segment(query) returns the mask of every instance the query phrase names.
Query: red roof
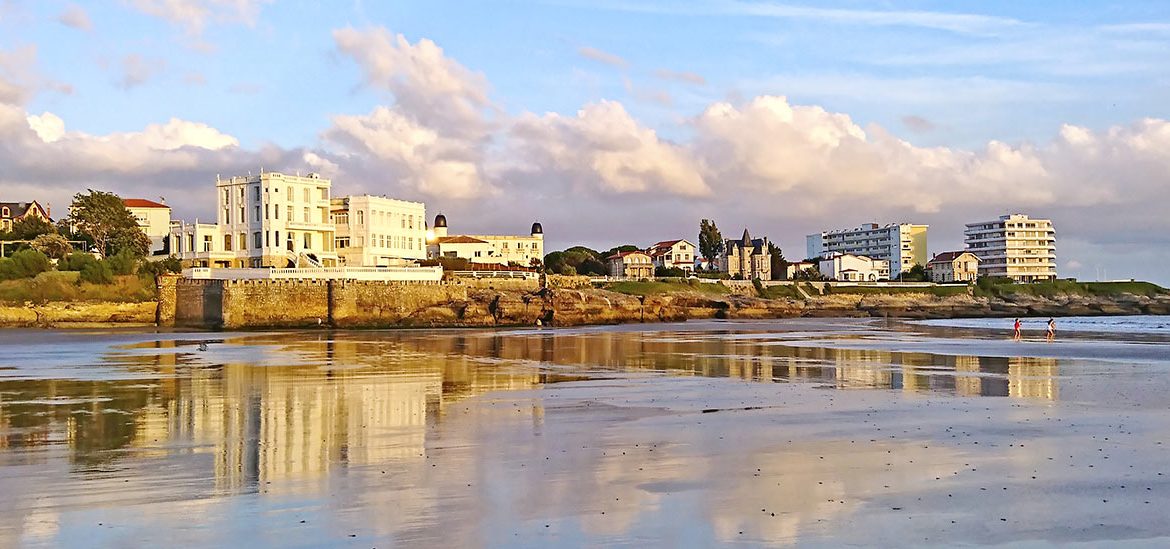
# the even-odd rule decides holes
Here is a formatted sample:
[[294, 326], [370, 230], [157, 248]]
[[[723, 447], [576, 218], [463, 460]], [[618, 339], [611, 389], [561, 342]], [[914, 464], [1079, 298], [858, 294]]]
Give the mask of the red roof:
[[133, 198], [127, 198], [123, 200], [124, 205], [129, 208], [159, 208], [170, 209], [170, 207], [164, 204], [145, 199]]

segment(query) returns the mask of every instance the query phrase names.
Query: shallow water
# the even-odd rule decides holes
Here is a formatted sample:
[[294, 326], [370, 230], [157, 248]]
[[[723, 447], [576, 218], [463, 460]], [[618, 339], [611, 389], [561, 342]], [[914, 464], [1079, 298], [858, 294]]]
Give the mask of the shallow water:
[[794, 319], [762, 322], [707, 322], [548, 330], [474, 330], [274, 333], [270, 334], [0, 331], [0, 546], [467, 546], [792, 544], [813, 545], [1067, 544], [1072, 542], [1165, 545], [1170, 539], [1162, 511], [1170, 500], [1170, 419], [1170, 346], [1156, 334], [1130, 340], [1074, 333], [1053, 343], [1012, 342], [985, 330], [854, 320]]

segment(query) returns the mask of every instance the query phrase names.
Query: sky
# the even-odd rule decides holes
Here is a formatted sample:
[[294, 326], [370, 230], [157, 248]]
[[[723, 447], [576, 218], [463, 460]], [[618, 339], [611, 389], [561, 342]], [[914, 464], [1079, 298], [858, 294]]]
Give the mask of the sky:
[[0, 0], [0, 201], [39, 200], [60, 216], [75, 193], [91, 188], [168, 202], [176, 217], [189, 220], [214, 216], [214, 177], [271, 171], [318, 172], [333, 180], [334, 195], [367, 193], [426, 202], [429, 214], [445, 213], [453, 233], [525, 233], [533, 220], [542, 222], [549, 251], [579, 244], [601, 249], [678, 238], [696, 239], [700, 218], [714, 219], [726, 237], [769, 236], [791, 260], [805, 257], [804, 234], [871, 223], [928, 223], [931, 254], [961, 248], [963, 225], [1016, 211], [1054, 220], [1059, 274], [1084, 280], [1135, 278], [1170, 284], [1170, 3], [1162, 1], [829, 1], [813, 2], [582, 0], [518, 2], [304, 2], [265, 0], [123, 0], [96, 2]]

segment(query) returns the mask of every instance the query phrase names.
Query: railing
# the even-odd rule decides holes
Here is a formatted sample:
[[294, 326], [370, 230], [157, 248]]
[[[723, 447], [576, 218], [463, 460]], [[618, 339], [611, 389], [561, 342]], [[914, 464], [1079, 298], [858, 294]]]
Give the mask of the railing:
[[183, 277], [195, 279], [242, 280], [298, 279], [389, 281], [438, 281], [442, 279], [443, 271], [441, 267], [322, 267], [316, 268], [190, 268], [183, 271]]
[[497, 271], [491, 270], [485, 271], [471, 270], [469, 271], [451, 271], [450, 273], [453, 277], [468, 278], [508, 278], [531, 279], [538, 279], [541, 273], [528, 271]]

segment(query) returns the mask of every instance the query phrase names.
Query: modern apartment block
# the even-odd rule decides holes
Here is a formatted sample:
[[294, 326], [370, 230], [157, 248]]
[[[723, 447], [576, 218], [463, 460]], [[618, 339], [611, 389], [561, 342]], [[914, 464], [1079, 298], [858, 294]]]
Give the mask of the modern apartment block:
[[917, 263], [925, 267], [928, 261], [927, 248], [927, 225], [920, 225], [903, 223], [880, 226], [874, 223], [869, 223], [853, 229], [838, 230], [811, 234], [806, 237], [807, 254], [809, 258], [824, 257], [832, 253], [858, 255], [889, 262], [889, 275], [891, 279], [898, 277], [901, 272], [908, 270]]
[[342, 266], [402, 266], [427, 258], [425, 205], [420, 202], [406, 201], [367, 195], [331, 199], [331, 209], [335, 232], [335, 249]]
[[1033, 219], [1024, 214], [1010, 214], [1002, 216], [997, 220], [966, 224], [965, 237], [966, 250], [980, 258], [979, 272], [982, 276], [1007, 277], [1019, 282], [1029, 282], [1056, 279], [1055, 231], [1049, 219]]
[[206, 267], [241, 267], [336, 266], [335, 229], [330, 214], [331, 181], [313, 173], [305, 176], [263, 172], [256, 176], [240, 176], [216, 180], [217, 219], [215, 224], [172, 222], [170, 233], [172, 252], [187, 265]]

